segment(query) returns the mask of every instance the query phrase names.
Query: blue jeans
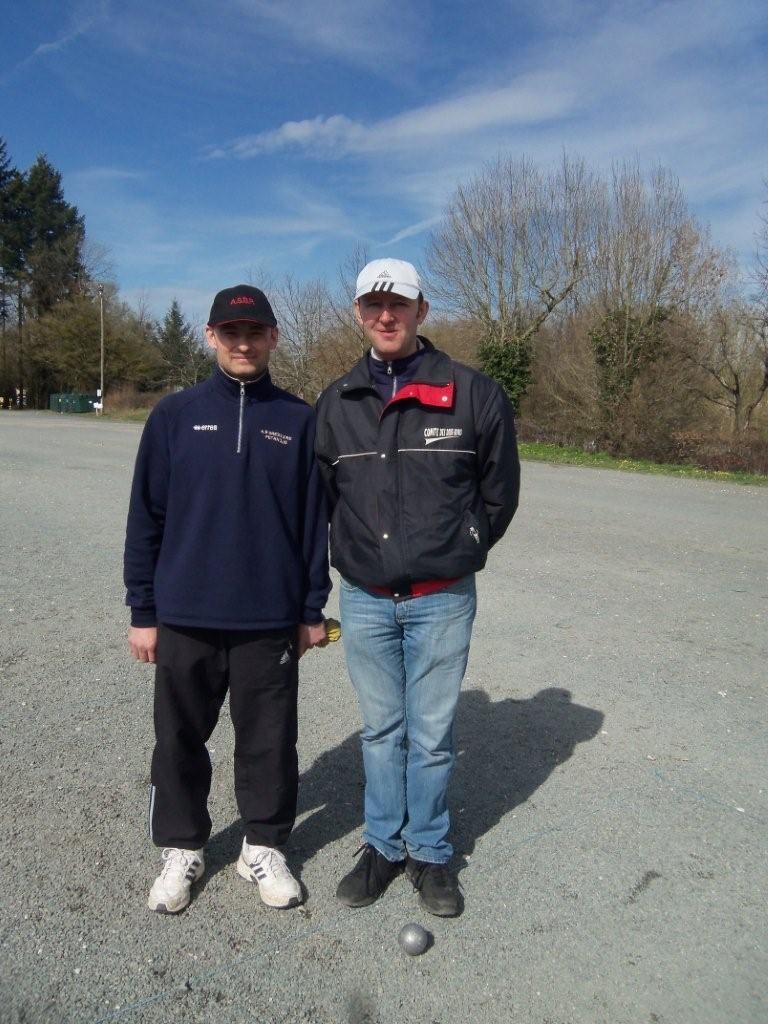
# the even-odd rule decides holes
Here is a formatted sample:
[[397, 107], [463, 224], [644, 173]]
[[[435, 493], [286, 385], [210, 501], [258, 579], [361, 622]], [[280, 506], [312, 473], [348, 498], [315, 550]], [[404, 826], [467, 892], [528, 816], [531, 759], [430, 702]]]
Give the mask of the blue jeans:
[[447, 791], [454, 763], [453, 725], [456, 707], [466, 667], [476, 606], [475, 577], [469, 576], [434, 594], [397, 602], [388, 597], [379, 596], [342, 580], [340, 590], [340, 612], [348, 671], [359, 700], [363, 720], [362, 747], [366, 781], [364, 840], [391, 861], [403, 860], [407, 853], [418, 860], [445, 864], [454, 852], [448, 839], [449, 821]]

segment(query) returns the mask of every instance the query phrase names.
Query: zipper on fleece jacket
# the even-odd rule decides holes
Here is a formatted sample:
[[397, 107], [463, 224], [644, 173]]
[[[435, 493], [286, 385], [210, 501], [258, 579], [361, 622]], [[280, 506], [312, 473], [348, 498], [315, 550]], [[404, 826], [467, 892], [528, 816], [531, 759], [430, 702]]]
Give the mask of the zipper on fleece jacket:
[[241, 454], [241, 447], [243, 426], [243, 422], [245, 399], [245, 384], [241, 380], [240, 385], [240, 393], [239, 414], [238, 429], [236, 453]]

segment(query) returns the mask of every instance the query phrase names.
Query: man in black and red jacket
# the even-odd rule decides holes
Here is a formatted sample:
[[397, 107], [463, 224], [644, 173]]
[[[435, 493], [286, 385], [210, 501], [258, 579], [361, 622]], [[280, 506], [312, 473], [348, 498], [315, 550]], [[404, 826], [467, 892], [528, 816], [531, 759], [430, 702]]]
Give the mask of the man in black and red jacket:
[[152, 840], [163, 849], [164, 865], [149, 894], [150, 909], [173, 914], [188, 906], [191, 884], [204, 874], [204, 845], [212, 829], [207, 804], [212, 766], [206, 747], [228, 690], [235, 737], [235, 792], [246, 831], [237, 872], [257, 885], [262, 900], [271, 907], [288, 907], [301, 902], [302, 892], [281, 851], [295, 822], [298, 774], [296, 753], [298, 660], [307, 648], [326, 642], [322, 611], [329, 591], [326, 504], [313, 450], [315, 418], [310, 406], [272, 384], [267, 366], [278, 339], [277, 323], [267, 297], [258, 289], [244, 284], [216, 294], [205, 334], [218, 363], [208, 381], [163, 399], [149, 416], [139, 447], [128, 514], [124, 572], [131, 615], [129, 646], [135, 659], [156, 664], [154, 717], [156, 740], [152, 761], [149, 823]]
[[453, 360], [417, 333], [429, 310], [414, 266], [402, 260], [380, 259], [367, 264], [358, 276], [354, 312], [372, 348], [346, 375], [327, 388], [319, 398], [316, 450], [331, 504], [331, 562], [341, 573], [340, 608], [348, 670], [359, 699], [364, 724], [362, 742], [366, 782], [362, 857], [338, 886], [337, 897], [352, 908], [371, 904], [404, 867], [426, 910], [440, 916], [455, 916], [461, 907], [457, 881], [451, 867], [447, 791], [454, 760], [453, 721], [466, 664], [476, 606], [475, 573], [484, 567], [489, 550], [503, 535], [518, 505], [519, 466], [512, 408], [502, 389], [492, 379]]

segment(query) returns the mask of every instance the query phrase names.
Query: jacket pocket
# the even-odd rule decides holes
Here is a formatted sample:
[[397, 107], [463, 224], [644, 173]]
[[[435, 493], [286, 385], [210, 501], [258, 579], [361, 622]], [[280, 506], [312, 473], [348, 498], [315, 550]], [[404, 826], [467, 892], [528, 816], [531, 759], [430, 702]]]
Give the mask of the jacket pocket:
[[488, 551], [488, 523], [485, 515], [479, 516], [468, 509], [464, 512], [462, 520], [462, 546], [472, 548], [484, 554]]

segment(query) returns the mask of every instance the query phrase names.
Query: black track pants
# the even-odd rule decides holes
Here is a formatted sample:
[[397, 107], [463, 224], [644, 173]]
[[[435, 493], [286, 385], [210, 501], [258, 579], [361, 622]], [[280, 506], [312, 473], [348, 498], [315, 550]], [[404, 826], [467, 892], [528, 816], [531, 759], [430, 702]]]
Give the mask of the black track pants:
[[158, 632], [154, 713], [156, 741], [151, 767], [150, 836], [157, 846], [200, 849], [210, 836], [211, 821], [207, 808], [211, 779], [211, 762], [205, 745], [215, 726], [228, 688], [235, 739], [234, 772], [236, 798], [249, 843], [279, 847], [287, 840], [295, 820], [298, 777], [297, 753], [297, 691], [298, 677], [294, 629], [252, 632], [196, 629], [160, 625]]

